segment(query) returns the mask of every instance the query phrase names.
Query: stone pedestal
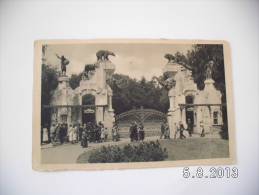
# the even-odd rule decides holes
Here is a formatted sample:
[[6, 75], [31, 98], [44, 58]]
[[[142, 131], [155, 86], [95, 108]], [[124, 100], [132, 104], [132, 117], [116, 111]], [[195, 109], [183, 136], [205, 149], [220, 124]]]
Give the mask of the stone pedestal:
[[181, 66], [180, 68], [179, 64], [175, 63], [169, 63], [163, 68], [163, 72], [165, 79], [168, 79], [170, 77], [174, 78], [174, 77], [178, 71], [179, 72], [181, 70]]
[[[69, 84], [69, 78], [67, 77], [59, 77], [58, 80], [59, 83], [57, 88], [55, 90], [52, 95], [51, 101], [51, 105], [71, 105], [77, 102], [72, 101], [75, 94]], [[56, 124], [57, 123], [66, 122], [68, 125], [72, 123], [73, 122], [71, 116], [71, 108], [63, 107], [59, 107], [53, 110], [52, 109], [52, 113], [51, 122]], [[61, 121], [61, 115], [67, 115], [63, 118], [67, 118], [67, 120], [65, 121]]]
[[[173, 138], [176, 130], [176, 126], [174, 124], [176, 123], [175, 118], [176, 113], [175, 113], [177, 108], [176, 107], [176, 89], [174, 85], [169, 91], [168, 93], [169, 99], [169, 104], [170, 106], [168, 112], [168, 121], [170, 132], [170, 138]], [[174, 63], [169, 63], [163, 68], [163, 72], [165, 80], [170, 79], [174, 79], [176, 80], [176, 84], [177, 86], [177, 81], [175, 78], [175, 75], [179, 72], [181, 71], [181, 66], [180, 68], [179, 64], [172, 62]]]

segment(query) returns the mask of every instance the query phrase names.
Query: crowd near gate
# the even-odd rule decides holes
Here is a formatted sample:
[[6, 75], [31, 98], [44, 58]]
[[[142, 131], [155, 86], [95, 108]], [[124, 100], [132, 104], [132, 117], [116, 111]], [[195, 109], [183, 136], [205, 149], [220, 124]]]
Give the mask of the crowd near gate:
[[136, 110], [131, 110], [120, 114], [114, 117], [119, 128], [119, 133], [120, 137], [129, 137], [129, 130], [132, 122], [136, 122], [138, 126], [139, 126], [141, 122], [144, 126], [144, 131], [146, 132], [145, 136], [155, 136], [160, 135], [161, 129], [161, 122], [166, 122], [167, 120], [167, 116], [166, 114], [156, 110], [150, 109], [134, 109]]

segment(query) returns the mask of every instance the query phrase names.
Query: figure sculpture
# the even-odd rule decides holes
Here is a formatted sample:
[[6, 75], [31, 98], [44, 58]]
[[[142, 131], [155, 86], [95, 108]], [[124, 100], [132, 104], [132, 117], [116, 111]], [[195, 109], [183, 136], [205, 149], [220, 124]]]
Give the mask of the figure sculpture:
[[209, 61], [205, 66], [206, 70], [206, 79], [211, 79], [212, 77], [212, 68], [214, 64], [214, 62], [213, 61]]
[[168, 58], [168, 63], [170, 63], [174, 62], [175, 58], [172, 54], [165, 54], [164, 58], [165, 57], [167, 60]]
[[83, 80], [87, 80], [91, 79], [94, 74], [95, 74], [96, 70], [96, 66], [92, 64], [86, 64], [85, 67], [84, 71], [83, 71], [81, 79]]
[[69, 62], [64, 56], [63, 54], [60, 58], [56, 53], [57, 58], [60, 59], [61, 59], [61, 76], [67, 77], [66, 76], [66, 65], [70, 64], [69, 63]]
[[127, 82], [128, 84], [128, 79], [130, 78], [126, 77], [122, 77], [122, 78], [117, 80], [112, 77], [111, 77], [107, 79], [106, 82], [111, 88], [115, 88], [116, 87], [120, 89], [122, 89], [126, 88]]
[[174, 87], [175, 87], [176, 83], [176, 80], [172, 78], [171, 77], [165, 80], [162, 80], [156, 77], [154, 77], [159, 83], [159, 84], [163, 86], [163, 88], [164, 88], [169, 91], [171, 89]]
[[101, 60], [102, 62], [102, 60], [106, 61], [107, 60], [108, 61], [109, 60], [108, 57], [110, 55], [114, 56], [116, 55], [112, 52], [110, 52], [105, 50], [101, 50], [96, 53], [97, 59], [97, 61]]

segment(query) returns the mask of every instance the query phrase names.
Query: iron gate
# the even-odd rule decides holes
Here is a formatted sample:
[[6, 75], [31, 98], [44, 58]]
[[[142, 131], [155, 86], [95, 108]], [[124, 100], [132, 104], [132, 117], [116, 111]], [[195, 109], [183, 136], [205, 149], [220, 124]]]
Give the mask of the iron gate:
[[132, 121], [136, 121], [138, 126], [141, 122], [144, 126], [144, 129], [146, 133], [146, 136], [149, 136], [160, 135], [161, 129], [161, 122], [167, 121], [167, 116], [166, 114], [156, 110], [150, 109], [145, 109], [141, 109], [131, 110], [120, 114], [120, 115], [115, 116], [116, 123], [118, 124], [120, 137], [129, 137], [129, 131]]

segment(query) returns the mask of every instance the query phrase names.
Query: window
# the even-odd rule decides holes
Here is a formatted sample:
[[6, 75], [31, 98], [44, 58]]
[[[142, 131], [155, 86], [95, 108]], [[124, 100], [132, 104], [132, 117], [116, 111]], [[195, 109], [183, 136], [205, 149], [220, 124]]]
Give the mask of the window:
[[67, 115], [60, 115], [60, 122], [62, 123], [66, 123], [67, 121]]
[[218, 112], [213, 112], [213, 122], [214, 124], [218, 124]]

